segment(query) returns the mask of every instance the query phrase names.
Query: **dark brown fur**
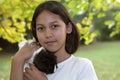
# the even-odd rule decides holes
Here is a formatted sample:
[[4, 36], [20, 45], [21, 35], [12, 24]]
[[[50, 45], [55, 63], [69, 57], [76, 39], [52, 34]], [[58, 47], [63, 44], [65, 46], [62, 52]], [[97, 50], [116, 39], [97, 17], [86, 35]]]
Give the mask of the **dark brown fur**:
[[41, 71], [47, 74], [55, 73], [54, 72], [55, 67], [57, 67], [57, 63], [56, 56], [55, 57], [54, 53], [49, 52], [43, 49], [36, 55], [35, 56], [35, 57], [33, 61], [34, 65]]

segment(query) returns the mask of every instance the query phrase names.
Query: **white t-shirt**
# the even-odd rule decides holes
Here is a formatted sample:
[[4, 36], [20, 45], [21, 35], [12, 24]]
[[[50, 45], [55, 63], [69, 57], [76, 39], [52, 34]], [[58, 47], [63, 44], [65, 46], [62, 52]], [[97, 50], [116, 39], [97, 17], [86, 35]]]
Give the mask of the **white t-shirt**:
[[93, 65], [91, 61], [85, 58], [76, 57], [72, 55], [71, 56], [71, 57], [66, 60], [62, 62], [57, 64], [58, 66], [58, 67], [54, 73], [52, 74], [48, 74], [47, 76], [48, 80], [98, 80], [98, 79], [95, 72]]

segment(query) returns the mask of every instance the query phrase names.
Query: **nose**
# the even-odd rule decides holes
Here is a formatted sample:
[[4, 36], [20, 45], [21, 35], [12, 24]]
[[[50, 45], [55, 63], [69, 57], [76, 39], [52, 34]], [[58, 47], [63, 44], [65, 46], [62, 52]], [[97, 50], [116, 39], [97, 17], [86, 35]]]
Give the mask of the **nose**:
[[51, 38], [52, 36], [52, 31], [50, 29], [46, 29], [45, 34], [46, 39], [47, 38]]

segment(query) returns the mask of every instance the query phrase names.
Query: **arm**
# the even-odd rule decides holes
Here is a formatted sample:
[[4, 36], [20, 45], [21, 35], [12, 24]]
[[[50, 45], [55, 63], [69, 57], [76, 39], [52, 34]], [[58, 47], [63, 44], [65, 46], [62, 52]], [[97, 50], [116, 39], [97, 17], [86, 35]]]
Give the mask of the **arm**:
[[12, 59], [11, 68], [10, 80], [23, 80], [23, 71], [24, 61], [19, 59], [20, 58], [15, 57]]
[[23, 70], [25, 61], [31, 57], [33, 53], [33, 52], [39, 48], [40, 47], [35, 44], [36, 43], [32, 44], [34, 43], [28, 44], [28, 43], [18, 51], [15, 55], [12, 60], [11, 67], [10, 80], [24, 80], [23, 77]]

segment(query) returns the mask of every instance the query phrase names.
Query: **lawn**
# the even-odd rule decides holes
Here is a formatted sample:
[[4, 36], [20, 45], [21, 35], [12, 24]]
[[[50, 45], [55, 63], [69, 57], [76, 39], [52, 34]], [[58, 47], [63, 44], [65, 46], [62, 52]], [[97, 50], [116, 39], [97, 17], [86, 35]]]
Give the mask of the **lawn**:
[[117, 42], [99, 42], [99, 43], [86, 46], [84, 46], [80, 47], [79, 51], [74, 55], [84, 57], [91, 59], [89, 60], [92, 60], [93, 63], [97, 74], [99, 79], [100, 80], [120, 80], [120, 41], [115, 41]]
[[0, 54], [0, 80], [9, 80], [10, 69], [11, 57], [12, 54], [10, 53], [8, 54], [4, 53], [4, 55], [1, 55], [1, 52]]
[[[85, 57], [90, 59], [90, 61], [91, 59], [93, 63], [97, 74], [99, 79], [100, 80], [120, 80], [120, 59], [119, 61], [120, 55], [120, 41], [116, 41], [114, 42], [97, 42], [97, 43], [86, 46], [81, 46], [77, 52], [76, 52], [75, 56]], [[1, 55], [0, 53], [0, 80], [9, 80], [10, 68], [11, 55], [12, 56], [9, 52], [9, 54]]]

